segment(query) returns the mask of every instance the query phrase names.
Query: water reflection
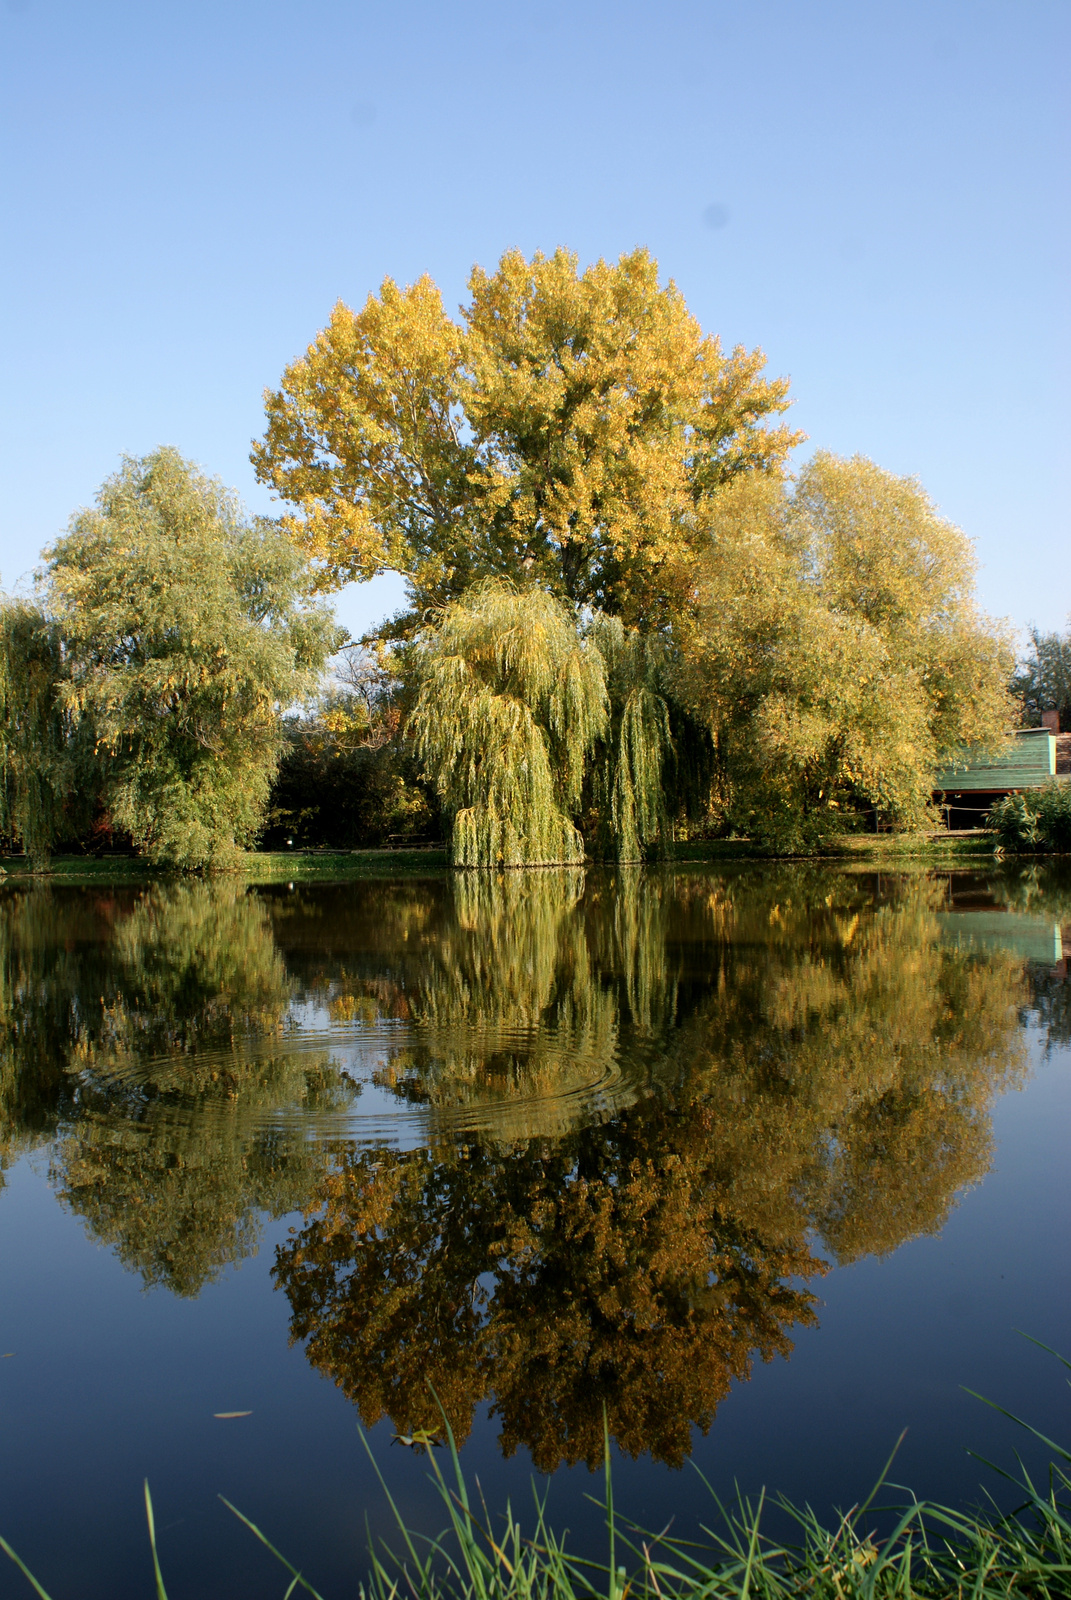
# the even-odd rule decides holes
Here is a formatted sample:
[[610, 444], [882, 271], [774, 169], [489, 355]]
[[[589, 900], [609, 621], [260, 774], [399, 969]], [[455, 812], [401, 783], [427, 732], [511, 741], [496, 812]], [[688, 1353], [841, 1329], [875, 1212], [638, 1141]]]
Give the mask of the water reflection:
[[810, 866], [716, 872], [471, 874], [292, 891], [194, 883], [125, 890], [0, 892], [0, 1163], [45, 1144], [58, 1197], [145, 1282], [192, 1296], [227, 1264], [255, 1251], [261, 1216], [303, 1213], [272, 1269], [310, 1361], [342, 1387], [369, 1425], [386, 1414], [401, 1432], [438, 1425], [437, 1396], [463, 1440], [480, 1405], [491, 1402], [506, 1452], [526, 1445], [540, 1468], [601, 1459], [604, 1410], [619, 1446], [677, 1464], [752, 1361], [790, 1353], [795, 1330], [815, 1320], [817, 1282], [830, 1264], [892, 1250], [909, 1237], [940, 1229], [958, 1195], [990, 1166], [992, 1097], [1022, 1079], [1026, 1015], [1066, 1039], [1069, 1017], [1059, 932], [1071, 895], [1038, 868], [980, 878], [854, 876]]
[[264, 906], [239, 888], [194, 883], [118, 894], [17, 892], [0, 899], [0, 1147], [5, 1161], [31, 1145], [50, 1141], [51, 1177], [62, 1202], [84, 1218], [92, 1236], [114, 1247], [123, 1263], [179, 1294], [193, 1295], [226, 1264], [252, 1253], [259, 1233], [258, 1212], [281, 1215], [306, 1203], [326, 1169], [326, 1153], [300, 1137], [281, 1137], [257, 1115], [266, 1108], [334, 1109], [351, 1101], [357, 1087], [332, 1063], [329, 1052], [288, 1052], [286, 1018], [293, 991]]

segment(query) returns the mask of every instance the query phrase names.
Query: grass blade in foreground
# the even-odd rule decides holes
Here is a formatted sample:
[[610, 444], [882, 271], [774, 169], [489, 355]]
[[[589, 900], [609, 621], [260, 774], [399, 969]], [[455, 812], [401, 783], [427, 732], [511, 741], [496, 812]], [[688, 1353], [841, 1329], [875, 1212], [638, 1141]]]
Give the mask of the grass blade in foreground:
[[[909, 1497], [901, 1506], [873, 1509], [897, 1512], [891, 1530], [881, 1536], [864, 1523], [893, 1457], [871, 1495], [829, 1530], [811, 1509], [775, 1502], [799, 1529], [796, 1544], [773, 1541], [761, 1530], [764, 1498], [756, 1506], [741, 1498], [734, 1509], [715, 1503], [722, 1529], [703, 1528], [708, 1542], [703, 1545], [620, 1525], [614, 1511], [608, 1438], [604, 1505], [610, 1542], [605, 1566], [568, 1555], [563, 1539], [546, 1526], [545, 1505], [537, 1496], [535, 1536], [526, 1539], [508, 1504], [498, 1533], [485, 1506], [475, 1515], [452, 1433], [443, 1420], [450, 1451], [449, 1478], [431, 1455], [432, 1478], [447, 1514], [444, 1532], [430, 1538], [409, 1530], [374, 1461], [402, 1538], [402, 1553], [372, 1551], [370, 1570], [357, 1588], [362, 1600], [794, 1600], [1030, 1600], [1068, 1600], [1071, 1595], [1071, 1479], [1061, 1464], [1071, 1455], [1028, 1424], [1019, 1423], [1053, 1450], [1047, 1490], [1039, 1491], [1021, 1463], [1019, 1477], [996, 1468], [1022, 1492], [1015, 1512], [969, 1513]], [[301, 1590], [316, 1600], [320, 1594], [248, 1518], [224, 1501], [291, 1575], [284, 1600]], [[145, 1498], [157, 1600], [167, 1600], [156, 1544], [152, 1503], [146, 1483]], [[0, 1537], [0, 1548], [18, 1567], [40, 1600], [51, 1598], [7, 1542]], [[631, 1574], [618, 1561], [626, 1549], [636, 1560]]]

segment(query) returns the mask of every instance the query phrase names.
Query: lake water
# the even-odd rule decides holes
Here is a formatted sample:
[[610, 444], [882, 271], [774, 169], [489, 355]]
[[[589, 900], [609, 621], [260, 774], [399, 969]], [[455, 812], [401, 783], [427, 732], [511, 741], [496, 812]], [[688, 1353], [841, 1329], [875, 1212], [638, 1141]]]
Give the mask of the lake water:
[[[906, 1427], [892, 1477], [923, 1494], [968, 1503], [994, 1482], [965, 1446], [1010, 1465], [1023, 1437], [962, 1387], [982, 1392], [1066, 1441], [1071, 1413], [1059, 1365], [1015, 1330], [1070, 1353], [1071, 878], [1007, 865], [982, 874], [849, 872], [817, 865], [432, 875], [303, 887], [192, 883], [0, 890], [0, 1528], [56, 1599], [119, 1600], [151, 1592], [140, 1485], [151, 1480], [170, 1598], [283, 1594], [283, 1574], [219, 1502], [222, 1493], [257, 1522], [328, 1597], [354, 1593], [370, 1537], [389, 1534], [390, 1518], [361, 1431], [408, 1519], [431, 1532], [442, 1523], [424, 1456], [391, 1438], [440, 1425], [437, 1395], [494, 1514], [509, 1500], [526, 1515], [534, 1479], [578, 1550], [602, 1553], [602, 1513], [591, 1504], [608, 1419], [619, 1509], [647, 1526], [691, 1535], [711, 1514], [709, 1492], [774, 1490], [826, 1510], [862, 1499]], [[30, 1593], [13, 1566], [2, 1566], [0, 1596]]]

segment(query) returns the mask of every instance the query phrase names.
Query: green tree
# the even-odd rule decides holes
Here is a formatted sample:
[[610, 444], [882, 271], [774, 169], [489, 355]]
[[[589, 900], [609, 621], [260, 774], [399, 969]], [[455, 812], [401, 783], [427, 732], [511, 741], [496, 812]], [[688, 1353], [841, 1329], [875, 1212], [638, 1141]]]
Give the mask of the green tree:
[[151, 860], [193, 867], [221, 863], [253, 839], [261, 824], [281, 748], [280, 712], [314, 688], [328, 656], [343, 637], [321, 605], [309, 601], [309, 573], [291, 544], [270, 522], [245, 520], [233, 496], [165, 447], [140, 460], [129, 459], [102, 488], [95, 508], [75, 515], [68, 532], [47, 551], [47, 606], [62, 635], [66, 668], [57, 697], [66, 716], [90, 739], [102, 765], [102, 789], [113, 820]]
[[549, 257], [508, 252], [491, 275], [475, 267], [468, 282], [472, 297], [457, 323], [446, 314], [438, 290], [426, 276], [404, 291], [388, 279], [358, 314], [338, 303], [328, 325], [267, 398], [268, 432], [252, 453], [257, 475], [295, 509], [286, 525], [330, 585], [392, 568], [407, 575], [417, 613], [450, 602], [479, 578], [531, 579], [574, 605], [598, 607], [631, 623], [661, 621], [678, 601], [695, 546], [695, 506], [741, 472], [776, 471], [801, 435], [762, 423], [787, 409], [787, 382], [762, 378], [762, 352], [723, 354], [716, 339], [704, 336], [674, 285], [660, 286], [656, 263], [642, 250], [579, 271], [576, 257], [561, 249]]
[[664, 831], [663, 764], [670, 741], [668, 710], [658, 690], [659, 645], [602, 613], [581, 624], [572, 609], [532, 583], [521, 590], [499, 579], [484, 579], [444, 610], [436, 627], [426, 630], [413, 660], [421, 685], [408, 727], [416, 749], [452, 820], [453, 859], [460, 866], [567, 864], [583, 860], [586, 845], [576, 820], [586, 809], [591, 832], [607, 854], [634, 861]]
[[[78, 751], [61, 698], [61, 685], [67, 674], [60, 630], [37, 606], [16, 600], [0, 600], [0, 834], [23, 847], [37, 870], [43, 869], [57, 840], [73, 826], [69, 808], [75, 786]], [[83, 770], [80, 797], [83, 811], [91, 781]]]
[[1071, 631], [1044, 633], [1032, 626], [1029, 633], [1029, 647], [1012, 682], [1012, 692], [1021, 705], [1023, 726], [1040, 726], [1042, 712], [1055, 710], [1059, 713], [1061, 729], [1071, 732]]
[[439, 627], [429, 634], [421, 663], [421, 687], [411, 724], [416, 749], [452, 817], [454, 863], [462, 866], [563, 864], [583, 860], [584, 844], [572, 818], [580, 806], [587, 756], [608, 725], [603, 658], [580, 639], [572, 612], [541, 589], [531, 587], [520, 593], [496, 580], [484, 581], [445, 610]]

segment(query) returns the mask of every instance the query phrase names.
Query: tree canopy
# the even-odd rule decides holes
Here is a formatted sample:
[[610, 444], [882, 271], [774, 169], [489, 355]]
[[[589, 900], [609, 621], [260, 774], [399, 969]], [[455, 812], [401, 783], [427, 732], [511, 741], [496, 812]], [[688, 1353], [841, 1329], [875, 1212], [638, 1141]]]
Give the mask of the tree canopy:
[[21, 843], [37, 869], [46, 865], [54, 842], [64, 831], [66, 806], [75, 787], [78, 752], [61, 699], [60, 684], [66, 673], [60, 629], [36, 604], [0, 598], [0, 834]]
[[235, 499], [171, 449], [163, 448], [142, 459], [129, 459], [102, 487], [95, 508], [81, 512], [46, 553], [45, 597], [63, 644], [63, 668], [55, 692], [61, 709], [97, 754], [101, 795], [112, 820], [151, 859], [190, 867], [219, 861], [255, 838], [281, 751], [280, 712], [316, 685], [327, 657], [342, 637], [323, 606], [309, 599], [310, 577], [300, 555], [272, 523], [245, 519]]
[[1064, 631], [1045, 633], [1033, 626], [1029, 631], [1029, 645], [1012, 685], [1012, 692], [1019, 700], [1026, 726], [1039, 726], [1042, 712], [1058, 711], [1062, 731], [1071, 731], [1071, 628]]
[[696, 538], [696, 506], [737, 474], [777, 470], [802, 435], [768, 423], [788, 407], [786, 380], [764, 378], [761, 351], [723, 353], [717, 339], [704, 335], [674, 284], [660, 285], [656, 264], [644, 249], [580, 270], [575, 255], [560, 249], [550, 256], [506, 252], [493, 274], [473, 268], [469, 302], [453, 320], [429, 277], [403, 290], [389, 278], [357, 314], [339, 302], [328, 325], [267, 398], [268, 432], [252, 453], [257, 474], [292, 507], [285, 524], [329, 585], [394, 568], [408, 577], [417, 611], [447, 603], [481, 578], [532, 579], [557, 596], [637, 622], [656, 623], [670, 611]]
[[680, 612], [673, 631], [680, 648], [676, 696], [709, 732], [715, 753], [710, 804], [727, 825], [769, 844], [804, 845], [870, 809], [894, 824], [916, 824], [924, 817], [937, 769], [969, 746], [992, 747], [1015, 722], [1007, 685], [1014, 657], [1007, 631], [979, 613], [973, 598], [974, 552], [963, 533], [941, 517], [918, 481], [890, 475], [862, 457], [846, 460], [822, 451], [792, 481], [743, 479], [724, 490], [710, 509], [693, 610]]

